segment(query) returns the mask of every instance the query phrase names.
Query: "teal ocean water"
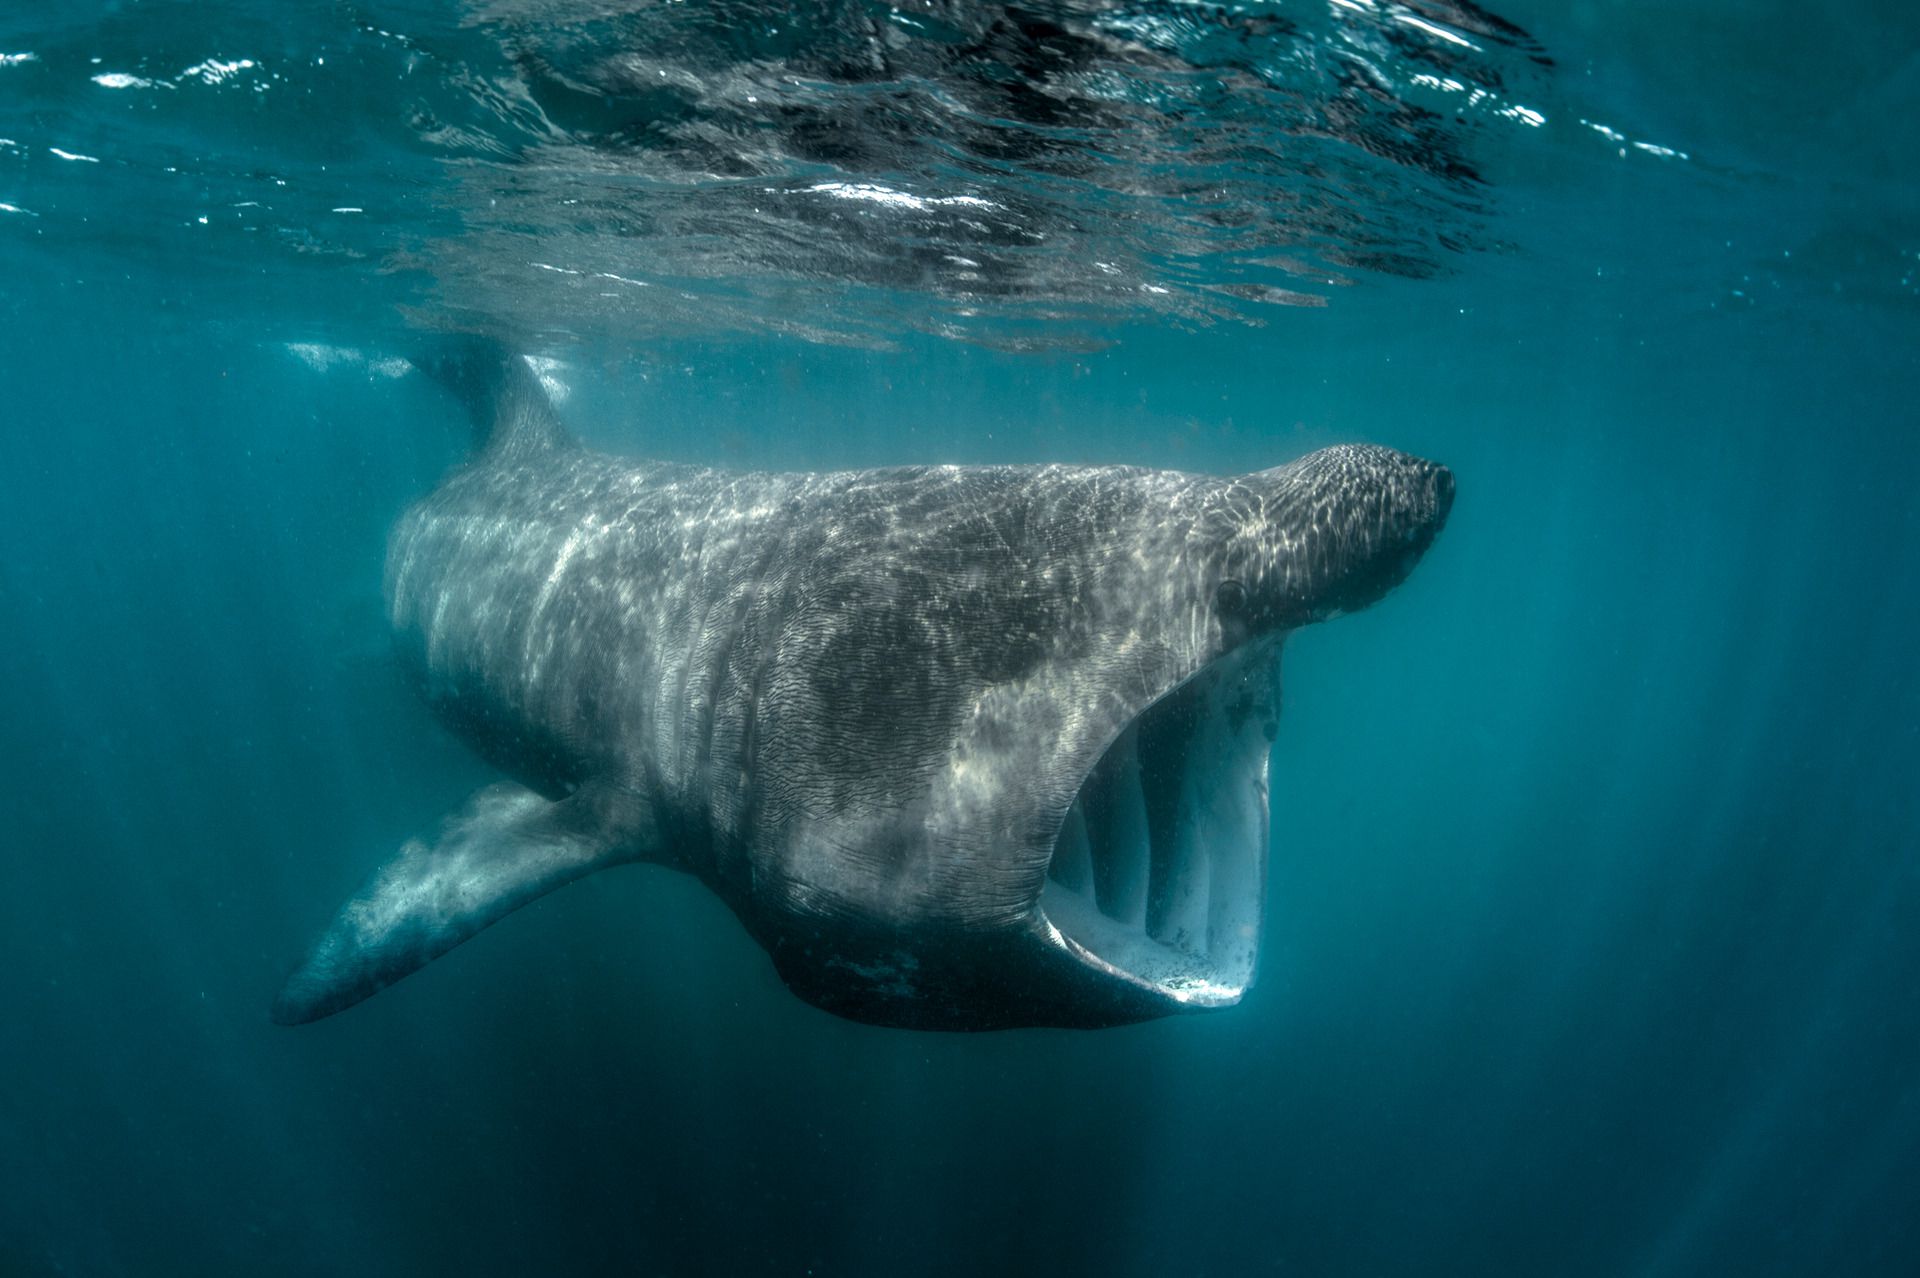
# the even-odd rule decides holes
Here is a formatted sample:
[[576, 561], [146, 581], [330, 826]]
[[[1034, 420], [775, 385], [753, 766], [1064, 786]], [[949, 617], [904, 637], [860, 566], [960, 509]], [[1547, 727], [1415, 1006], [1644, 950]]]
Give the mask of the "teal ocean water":
[[[11, 1274], [1909, 1274], [1920, 1271], [1920, 500], [1919, 23], [1902, 5], [1461, 3], [888, 5], [268, 3], [14, 5], [0, 17], [0, 1078], [0, 1272]], [[542, 360], [570, 426], [605, 450], [747, 469], [820, 470], [914, 462], [1113, 462], [1234, 474], [1344, 440], [1385, 444], [1448, 463], [1459, 487], [1448, 528], [1407, 583], [1369, 611], [1303, 630], [1286, 645], [1261, 980], [1238, 1008], [1111, 1030], [932, 1034], [847, 1023], [794, 999], [727, 909], [691, 880], [652, 866], [607, 872], [539, 901], [365, 1005], [309, 1027], [275, 1027], [266, 1010], [308, 939], [365, 873], [495, 774], [428, 716], [391, 657], [380, 595], [386, 529], [463, 454], [459, 406], [404, 364], [424, 333], [493, 332]]]

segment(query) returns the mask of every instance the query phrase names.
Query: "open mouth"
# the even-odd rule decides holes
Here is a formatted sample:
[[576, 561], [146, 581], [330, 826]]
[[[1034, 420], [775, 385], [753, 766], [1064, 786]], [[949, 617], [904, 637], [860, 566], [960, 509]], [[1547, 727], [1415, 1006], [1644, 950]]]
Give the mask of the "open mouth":
[[1268, 841], [1268, 762], [1278, 714], [1277, 643], [1254, 643], [1219, 658], [1132, 720], [1085, 778], [1056, 838], [1039, 906], [1043, 933], [1088, 966], [1189, 1007], [1225, 1006], [1237, 1002], [1252, 984], [1258, 954]]

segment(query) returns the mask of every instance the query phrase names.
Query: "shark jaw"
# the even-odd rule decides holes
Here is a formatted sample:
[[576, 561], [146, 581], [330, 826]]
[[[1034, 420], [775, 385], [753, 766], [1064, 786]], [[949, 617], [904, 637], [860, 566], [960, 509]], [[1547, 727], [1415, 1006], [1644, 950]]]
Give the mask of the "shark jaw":
[[1253, 983], [1259, 950], [1269, 836], [1268, 764], [1278, 718], [1278, 637], [1249, 643], [1215, 660], [1130, 720], [1084, 778], [1059, 828], [1033, 918], [1040, 939], [1078, 962], [1085, 974], [1129, 988], [1139, 1001], [1171, 1011], [1225, 1007], [1237, 1003]]

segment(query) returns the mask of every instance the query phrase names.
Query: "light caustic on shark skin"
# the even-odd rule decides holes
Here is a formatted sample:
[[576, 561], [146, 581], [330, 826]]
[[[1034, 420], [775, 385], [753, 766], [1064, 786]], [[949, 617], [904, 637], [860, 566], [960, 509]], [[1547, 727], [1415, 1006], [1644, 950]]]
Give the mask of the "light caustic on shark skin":
[[543, 893], [608, 866], [647, 860], [693, 872], [732, 907], [795, 994], [840, 1015], [883, 1024], [946, 1029], [1108, 1025], [1236, 1003], [1254, 980], [1268, 842], [1268, 757], [1278, 722], [1278, 652], [1293, 628], [1371, 604], [1407, 574], [1446, 520], [1454, 485], [1446, 468], [1384, 448], [1340, 445], [1269, 470], [1225, 478], [1117, 466], [913, 467], [821, 474], [746, 474], [600, 457], [572, 442], [528, 363], [480, 339], [451, 342], [422, 366], [466, 401], [475, 424], [477, 455], [401, 518], [390, 540], [386, 596], [400, 648], [433, 708], [516, 781], [486, 787], [431, 838], [410, 842], [345, 904], [283, 988], [273, 1013], [283, 1024], [314, 1020], [366, 998]]

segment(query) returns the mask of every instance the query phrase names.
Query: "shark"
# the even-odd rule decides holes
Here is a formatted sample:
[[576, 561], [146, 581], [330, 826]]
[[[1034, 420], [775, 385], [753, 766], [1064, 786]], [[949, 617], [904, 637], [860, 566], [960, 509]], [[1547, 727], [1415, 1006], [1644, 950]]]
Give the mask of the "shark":
[[272, 1004], [277, 1023], [309, 1023], [360, 1002], [557, 887], [614, 866], [652, 862], [694, 875], [732, 909], [793, 994], [832, 1013], [873, 1024], [945, 1030], [1110, 1026], [1239, 1003], [1258, 970], [1269, 850], [1269, 760], [1280, 717], [1279, 658], [1288, 634], [1374, 603], [1405, 578], [1447, 521], [1455, 486], [1447, 467], [1378, 445], [1331, 446], [1268, 469], [1224, 477], [1120, 465], [916, 465], [822, 473], [745, 472], [603, 455], [576, 442], [528, 362], [495, 339], [450, 339], [414, 362], [465, 404], [475, 436], [470, 456], [398, 520], [389, 540], [384, 596], [398, 654], [434, 712], [504, 774], [372, 872], [322, 929]]

